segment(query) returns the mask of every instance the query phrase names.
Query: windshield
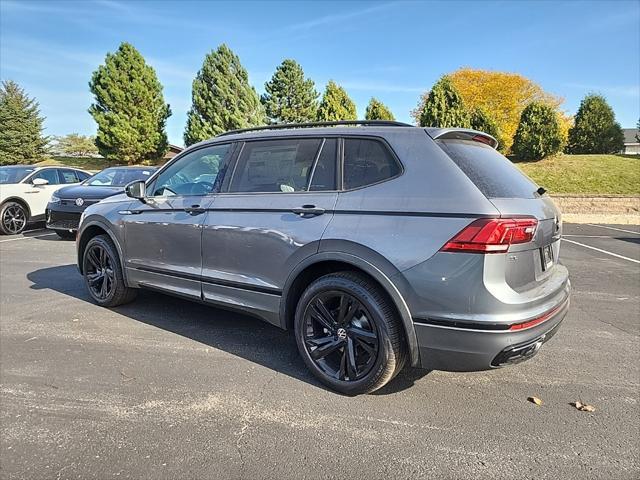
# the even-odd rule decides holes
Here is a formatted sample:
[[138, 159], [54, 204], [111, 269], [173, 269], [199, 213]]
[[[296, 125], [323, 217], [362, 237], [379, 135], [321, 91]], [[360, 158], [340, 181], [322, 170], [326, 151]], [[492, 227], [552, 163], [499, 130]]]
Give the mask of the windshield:
[[0, 167], [0, 184], [9, 184], [18, 183], [35, 170], [33, 167], [20, 167], [11, 166], [7, 167]]
[[155, 170], [150, 168], [142, 169], [120, 168], [109, 168], [100, 172], [86, 181], [84, 185], [93, 186], [104, 186], [123, 187], [132, 182], [138, 180], [147, 180]]

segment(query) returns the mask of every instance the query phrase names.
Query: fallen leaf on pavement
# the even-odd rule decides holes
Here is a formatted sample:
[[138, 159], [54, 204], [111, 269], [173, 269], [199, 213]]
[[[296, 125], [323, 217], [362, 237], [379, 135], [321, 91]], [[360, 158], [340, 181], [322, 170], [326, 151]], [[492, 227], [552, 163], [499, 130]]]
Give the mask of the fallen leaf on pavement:
[[529, 401], [539, 406], [543, 404], [542, 400], [540, 398], [533, 396], [532, 397], [528, 397], [528, 401]]
[[579, 401], [577, 401], [572, 403], [573, 406], [580, 411], [593, 412], [595, 411], [595, 407], [591, 405], [585, 404]]

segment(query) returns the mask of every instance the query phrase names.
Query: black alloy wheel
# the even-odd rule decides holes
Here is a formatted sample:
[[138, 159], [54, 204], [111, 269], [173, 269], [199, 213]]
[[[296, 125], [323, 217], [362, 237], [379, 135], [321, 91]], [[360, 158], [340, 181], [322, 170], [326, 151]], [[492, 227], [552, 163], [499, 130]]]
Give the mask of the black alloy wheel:
[[82, 269], [85, 283], [93, 300], [100, 306], [113, 307], [127, 303], [134, 299], [137, 293], [137, 289], [128, 287], [124, 278], [116, 246], [107, 235], [99, 235], [90, 239], [85, 246], [83, 257]]
[[354, 395], [373, 392], [388, 383], [404, 366], [407, 356], [406, 342], [403, 327], [393, 302], [382, 288], [368, 276], [358, 272], [344, 271], [325, 275], [311, 282], [299, 298], [294, 318], [295, 336], [299, 351], [307, 367], [322, 383], [339, 392], [349, 395]]
[[85, 277], [92, 296], [98, 300], [106, 301], [113, 292], [114, 288], [114, 274], [113, 261], [104, 247], [99, 244], [95, 244], [88, 247], [85, 253], [86, 258], [85, 273]]
[[378, 332], [366, 308], [353, 296], [348, 293], [334, 290], [320, 293], [313, 298], [306, 309], [304, 321], [305, 344], [310, 356], [319, 368], [327, 375], [337, 380], [352, 381], [362, 378], [370, 371], [377, 357], [379, 346]]

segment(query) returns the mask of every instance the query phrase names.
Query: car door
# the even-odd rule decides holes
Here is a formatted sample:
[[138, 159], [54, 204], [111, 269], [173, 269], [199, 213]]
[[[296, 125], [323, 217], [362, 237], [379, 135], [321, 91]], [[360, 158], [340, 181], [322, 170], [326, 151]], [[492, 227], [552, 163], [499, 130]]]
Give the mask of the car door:
[[[29, 206], [32, 220], [37, 220], [44, 215], [46, 207], [52, 195], [60, 187], [60, 183], [59, 173], [57, 168], [46, 168], [37, 171], [30, 177], [23, 182], [25, 199]], [[44, 179], [49, 183], [42, 185], [34, 185], [33, 182], [36, 179]]]
[[257, 314], [275, 324], [279, 324], [278, 312], [282, 289], [290, 271], [304, 258], [317, 252], [319, 241], [330, 219], [337, 199], [336, 185], [337, 140], [333, 138], [297, 138], [248, 141], [238, 147], [239, 152], [226, 191], [217, 195], [207, 214], [203, 234], [203, 299], [214, 303], [231, 304]]
[[177, 158], [150, 179], [146, 188], [147, 196], [144, 201], [134, 200], [122, 215], [125, 232], [125, 263], [128, 280], [131, 284], [168, 291], [189, 297], [200, 298], [202, 265], [201, 248], [202, 227], [207, 209], [214, 198], [212, 194], [219, 190], [231, 150], [230, 144], [201, 147]]

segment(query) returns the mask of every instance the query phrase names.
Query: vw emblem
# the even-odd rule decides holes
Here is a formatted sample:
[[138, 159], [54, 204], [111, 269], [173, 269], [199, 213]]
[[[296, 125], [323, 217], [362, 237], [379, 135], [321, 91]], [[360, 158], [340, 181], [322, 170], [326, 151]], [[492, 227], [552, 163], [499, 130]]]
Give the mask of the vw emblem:
[[75, 200], [75, 204], [79, 207], [83, 205], [84, 204], [84, 200], [82, 198], [78, 198]]
[[337, 331], [337, 337], [342, 340], [346, 339], [347, 335], [347, 333], [345, 329], [343, 328], [339, 328]]

